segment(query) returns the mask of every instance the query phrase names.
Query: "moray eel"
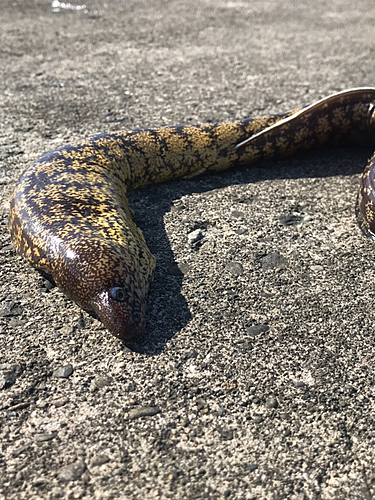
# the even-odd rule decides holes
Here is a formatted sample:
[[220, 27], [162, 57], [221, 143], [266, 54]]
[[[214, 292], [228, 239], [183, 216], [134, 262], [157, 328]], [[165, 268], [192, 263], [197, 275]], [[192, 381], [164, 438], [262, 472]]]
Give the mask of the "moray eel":
[[[133, 189], [178, 178], [187, 178], [210, 171], [219, 171], [326, 145], [361, 145], [374, 142], [375, 122], [374, 106], [375, 88], [356, 88], [332, 95], [304, 108], [279, 115], [224, 123], [191, 125], [151, 129], [143, 129], [102, 134], [76, 144], [66, 145], [44, 155], [30, 166], [22, 176], [11, 198], [9, 224], [10, 233], [16, 251], [60, 288], [65, 294], [82, 308], [99, 319], [110, 332], [124, 341], [136, 339], [144, 331], [146, 298], [155, 267], [155, 259], [148, 248], [141, 232], [132, 221], [132, 213], [127, 200], [127, 191]], [[375, 239], [374, 155], [365, 169], [357, 204], [357, 217], [362, 230], [370, 239]]]

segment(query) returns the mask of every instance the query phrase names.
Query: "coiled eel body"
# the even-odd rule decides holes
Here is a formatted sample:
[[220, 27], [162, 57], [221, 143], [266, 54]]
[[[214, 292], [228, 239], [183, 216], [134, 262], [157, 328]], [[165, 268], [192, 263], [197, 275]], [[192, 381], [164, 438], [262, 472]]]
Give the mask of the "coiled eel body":
[[[141, 232], [134, 224], [126, 195], [128, 190], [177, 178], [190, 177], [210, 171], [219, 171], [238, 166], [245, 166], [260, 160], [284, 156], [325, 145], [359, 145], [375, 143], [375, 119], [374, 114], [375, 88], [359, 88], [349, 90], [330, 96], [302, 109], [275, 116], [224, 123], [137, 130], [98, 135], [88, 140], [64, 146], [44, 155], [29, 167], [23, 175], [11, 198], [9, 224], [10, 232], [15, 249], [36, 268], [50, 277], [65, 294], [85, 310], [99, 318], [110, 332], [125, 341], [139, 337], [144, 330], [146, 297], [155, 266], [155, 259], [149, 250]], [[375, 240], [374, 155], [365, 169], [357, 204], [357, 215], [360, 227], [367, 237]]]

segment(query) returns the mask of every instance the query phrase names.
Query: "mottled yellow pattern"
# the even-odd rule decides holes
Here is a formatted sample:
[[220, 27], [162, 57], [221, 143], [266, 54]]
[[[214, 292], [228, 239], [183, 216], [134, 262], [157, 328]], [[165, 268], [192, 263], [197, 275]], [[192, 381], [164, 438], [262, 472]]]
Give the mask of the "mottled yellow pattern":
[[[148, 289], [155, 267], [155, 259], [148, 249], [142, 234], [133, 222], [126, 194], [128, 190], [173, 179], [190, 177], [209, 171], [221, 171], [234, 166], [247, 165], [262, 159], [283, 156], [329, 143], [338, 144], [361, 143], [374, 138], [373, 102], [375, 98], [375, 89], [354, 89], [331, 96], [308, 107], [281, 115], [223, 123], [118, 132], [100, 135], [82, 142], [65, 146], [44, 155], [26, 170], [12, 196], [9, 225], [14, 246], [32, 265], [47, 275], [72, 299], [83, 308], [99, 318], [110, 332], [124, 340], [130, 340], [142, 334], [145, 322], [145, 306]], [[368, 235], [373, 221], [373, 204], [369, 209], [368, 190], [372, 191], [372, 185], [361, 192], [358, 205], [360, 225]], [[367, 179], [372, 169], [368, 166]]]

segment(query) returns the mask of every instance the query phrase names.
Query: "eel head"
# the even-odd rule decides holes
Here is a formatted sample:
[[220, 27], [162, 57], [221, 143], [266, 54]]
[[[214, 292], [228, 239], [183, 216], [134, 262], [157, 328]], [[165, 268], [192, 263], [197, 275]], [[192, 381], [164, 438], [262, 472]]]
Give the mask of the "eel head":
[[149, 284], [152, 279], [155, 266], [155, 259], [146, 246], [139, 248], [132, 246], [125, 248], [111, 241], [98, 239], [83, 240], [65, 247], [63, 252], [59, 251], [52, 276], [57, 285], [64, 293], [81, 307], [92, 315], [100, 320], [111, 333], [125, 342], [137, 339], [143, 334], [145, 323], [145, 317], [146, 303]]

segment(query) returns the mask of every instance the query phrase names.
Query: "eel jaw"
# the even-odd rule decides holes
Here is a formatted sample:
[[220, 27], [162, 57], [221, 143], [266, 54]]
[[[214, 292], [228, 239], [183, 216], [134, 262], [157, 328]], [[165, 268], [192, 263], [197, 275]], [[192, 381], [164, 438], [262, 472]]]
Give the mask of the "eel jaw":
[[125, 342], [136, 340], [143, 336], [145, 327], [146, 296], [143, 300], [133, 296], [133, 299], [122, 302], [117, 302], [111, 298], [110, 292], [104, 291], [96, 296], [92, 301], [88, 308], [100, 320], [110, 333]]

